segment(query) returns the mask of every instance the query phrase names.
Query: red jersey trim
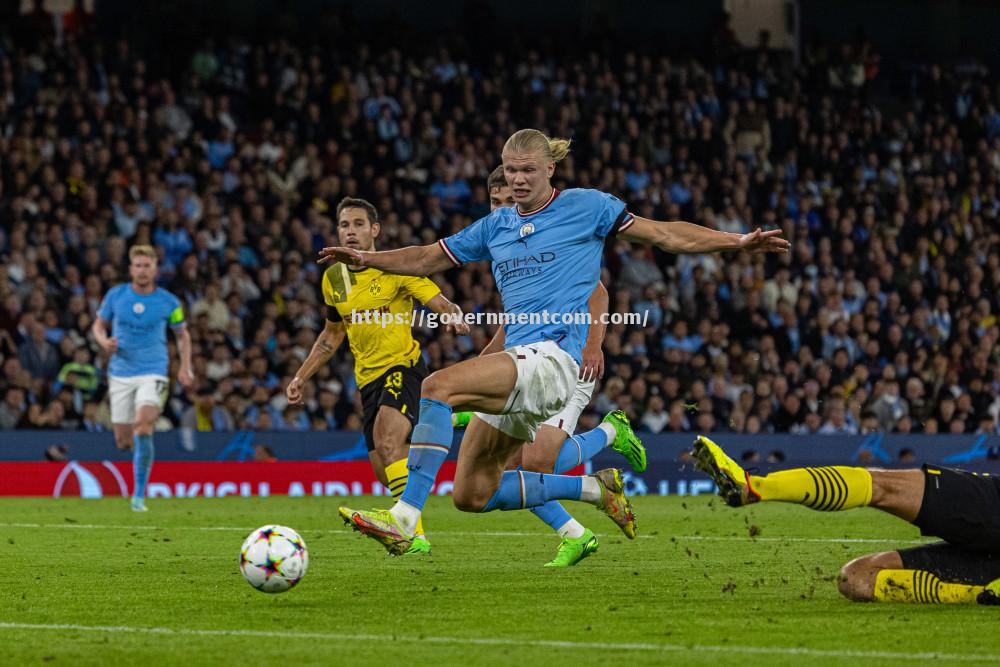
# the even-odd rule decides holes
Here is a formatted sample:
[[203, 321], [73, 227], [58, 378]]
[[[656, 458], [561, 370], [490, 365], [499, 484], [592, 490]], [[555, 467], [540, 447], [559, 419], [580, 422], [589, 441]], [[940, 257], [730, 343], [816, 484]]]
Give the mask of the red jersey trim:
[[530, 216], [539, 213], [549, 206], [556, 198], [559, 194], [559, 191], [555, 188], [553, 188], [552, 193], [550, 197], [545, 204], [538, 208], [532, 211], [524, 213], [520, 211], [520, 209], [515, 206], [515, 210], [516, 209], [519, 216], [524, 217]]

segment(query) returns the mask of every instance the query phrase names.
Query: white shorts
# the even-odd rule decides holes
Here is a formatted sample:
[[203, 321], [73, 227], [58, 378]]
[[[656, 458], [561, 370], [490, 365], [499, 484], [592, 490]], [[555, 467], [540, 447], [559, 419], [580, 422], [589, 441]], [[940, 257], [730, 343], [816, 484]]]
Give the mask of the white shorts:
[[577, 379], [575, 388], [569, 401], [562, 411], [544, 422], [544, 424], [563, 430], [570, 436], [574, 434], [578, 421], [583, 411], [590, 403], [596, 384], [595, 380], [586, 381]]
[[540, 425], [567, 407], [577, 386], [579, 367], [570, 355], [551, 340], [508, 348], [503, 351], [513, 356], [517, 369], [517, 379], [515, 387], [500, 415], [476, 413], [479, 418], [504, 433], [524, 442], [532, 442]]
[[109, 376], [109, 395], [111, 414], [111, 420], [113, 424], [132, 424], [135, 419], [135, 414], [138, 406], [149, 405], [161, 410], [165, 402], [168, 394], [169, 382], [165, 376], [157, 375], [144, 375], [127, 377]]

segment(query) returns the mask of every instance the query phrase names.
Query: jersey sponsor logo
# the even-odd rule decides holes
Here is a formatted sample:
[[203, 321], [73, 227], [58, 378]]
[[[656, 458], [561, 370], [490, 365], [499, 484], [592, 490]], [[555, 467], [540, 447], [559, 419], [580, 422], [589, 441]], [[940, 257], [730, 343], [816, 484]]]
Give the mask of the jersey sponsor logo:
[[536, 254], [531, 254], [509, 259], [496, 263], [495, 269], [499, 276], [497, 280], [499, 286], [508, 284], [511, 280], [538, 275], [542, 273], [544, 265], [555, 261], [557, 253], [546, 251]]
[[137, 315], [142, 315], [145, 311], [145, 306], [142, 302], [137, 302], [132, 305], [132, 311]]

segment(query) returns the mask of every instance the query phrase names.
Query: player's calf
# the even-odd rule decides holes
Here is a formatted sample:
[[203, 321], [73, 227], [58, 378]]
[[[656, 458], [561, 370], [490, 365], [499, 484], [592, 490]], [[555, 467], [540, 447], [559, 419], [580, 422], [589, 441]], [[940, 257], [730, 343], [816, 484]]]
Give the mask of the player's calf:
[[524, 470], [542, 473], [563, 472], [555, 470], [555, 463], [560, 452], [560, 448], [567, 439], [566, 433], [560, 429], [542, 426], [539, 430], [534, 442], [523, 447], [519, 451], [521, 458], [521, 466]]
[[115, 424], [114, 431], [115, 445], [118, 450], [125, 451], [132, 449], [133, 441], [133, 433], [131, 427], [121, 428]]
[[[976, 580], [984, 581], [985, 572], [993, 565], [988, 555], [979, 556], [957, 550], [944, 542], [905, 551], [911, 554], [906, 560], [899, 551], [877, 553], [855, 559], [842, 568], [838, 582], [839, 591], [850, 600], [862, 602], [883, 602], [933, 604], [993, 604], [992, 596], [988, 590], [990, 584], [970, 583]], [[949, 572], [952, 578], [963, 578], [959, 571], [966, 569], [963, 581], [947, 581], [938, 576], [942, 574], [940, 567], [934, 570], [914, 568], [912, 562], [915, 553], [921, 550], [934, 550], [940, 559], [944, 551], [953, 553]]]
[[133, 470], [134, 474], [134, 486], [132, 500], [132, 510], [137, 511], [146, 511], [145, 502], [146, 490], [155, 454], [153, 439], [153, 434], [155, 422], [159, 414], [159, 408], [151, 405], [141, 405], [138, 410], [137, 419], [133, 426], [134, 440]]
[[[456, 476], [453, 491], [453, 502], [456, 508], [464, 512], [483, 512], [493, 498], [500, 490], [496, 482], [495, 476], [488, 475]], [[503, 474], [518, 475], [518, 471], [508, 471]], [[499, 486], [502, 486], [502, 479]]]

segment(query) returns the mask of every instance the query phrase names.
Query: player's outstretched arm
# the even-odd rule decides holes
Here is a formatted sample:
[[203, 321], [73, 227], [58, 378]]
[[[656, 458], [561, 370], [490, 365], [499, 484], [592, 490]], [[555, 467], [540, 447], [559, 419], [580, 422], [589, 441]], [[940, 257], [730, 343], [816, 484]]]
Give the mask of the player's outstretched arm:
[[190, 386], [194, 383], [194, 378], [192, 362], [192, 345], [190, 333], [186, 325], [181, 325], [173, 329], [178, 345], [178, 352], [180, 365], [178, 371], [178, 381], [184, 386]]
[[603, 377], [604, 367], [604, 360], [602, 347], [607, 325], [604, 317], [608, 313], [609, 297], [607, 290], [599, 280], [588, 300], [588, 309], [590, 316], [587, 339], [582, 352], [582, 359], [579, 378], [586, 380], [595, 380]]
[[679, 254], [706, 253], [725, 251], [744, 251], [752, 253], [777, 252], [788, 252], [791, 243], [780, 237], [781, 230], [772, 230], [764, 231], [759, 228], [748, 234], [738, 234], [718, 231], [687, 222], [659, 222], [636, 216], [633, 223], [619, 235], [624, 239], [654, 245], [668, 252]]
[[341, 247], [325, 247], [319, 253], [318, 263], [323, 264], [339, 261], [351, 266], [376, 268], [388, 273], [415, 276], [428, 276], [453, 267], [454, 263], [449, 259], [439, 243], [425, 246], [412, 246], [395, 250], [370, 252]]
[[464, 320], [463, 312], [459, 306], [448, 299], [441, 293], [428, 300], [425, 305], [431, 310], [443, 318], [440, 320], [446, 324], [446, 330], [458, 335], [467, 335], [470, 330], [470, 326]]
[[324, 365], [329, 361], [342, 342], [346, 334], [346, 329], [343, 322], [332, 322], [327, 320], [324, 328], [318, 336], [309, 354], [296, 374], [286, 388], [286, 395], [290, 403], [294, 404], [302, 401], [302, 386]]

